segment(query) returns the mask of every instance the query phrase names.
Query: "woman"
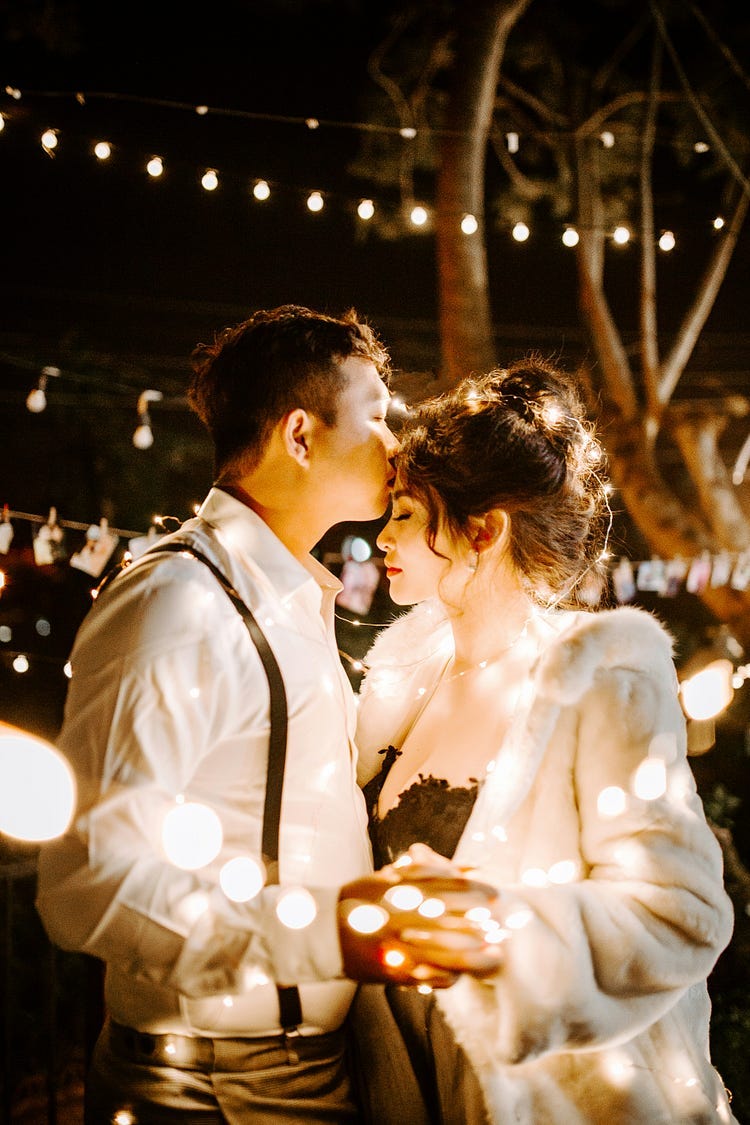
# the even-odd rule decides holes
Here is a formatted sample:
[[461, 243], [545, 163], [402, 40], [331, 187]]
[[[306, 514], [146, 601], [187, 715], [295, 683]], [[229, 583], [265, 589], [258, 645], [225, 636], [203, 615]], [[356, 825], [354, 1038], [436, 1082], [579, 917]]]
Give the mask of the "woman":
[[501, 967], [491, 978], [462, 977], [453, 987], [427, 995], [391, 986], [386, 993], [422, 1087], [429, 1119], [458, 1125], [482, 1120], [540, 1125], [733, 1122], [725, 1089], [709, 1058], [707, 977], [732, 934], [732, 909], [723, 886], [720, 848], [707, 824], [688, 763], [670, 637], [653, 615], [632, 606], [592, 612], [610, 518], [603, 473], [603, 458], [571, 380], [536, 358], [476, 379], [418, 408], [402, 438], [391, 518], [379, 537], [394, 602], [412, 608], [375, 639], [359, 708], [360, 781], [366, 786], [376, 864], [456, 865], [498, 888], [497, 904], [484, 922], [489, 940], [501, 944]]

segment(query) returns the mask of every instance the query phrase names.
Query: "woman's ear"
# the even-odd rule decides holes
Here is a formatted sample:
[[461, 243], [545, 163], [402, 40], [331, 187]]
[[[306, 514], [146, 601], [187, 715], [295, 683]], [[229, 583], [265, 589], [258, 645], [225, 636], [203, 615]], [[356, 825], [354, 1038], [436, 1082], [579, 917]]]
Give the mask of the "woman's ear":
[[474, 549], [480, 554], [489, 548], [498, 545], [504, 547], [510, 532], [510, 521], [507, 512], [502, 509], [493, 509], [481, 517], [473, 517], [471, 521], [471, 536]]
[[284, 450], [300, 465], [307, 465], [309, 461], [309, 441], [312, 425], [310, 415], [304, 410], [299, 408], [290, 412], [282, 421], [280, 425], [280, 431]]

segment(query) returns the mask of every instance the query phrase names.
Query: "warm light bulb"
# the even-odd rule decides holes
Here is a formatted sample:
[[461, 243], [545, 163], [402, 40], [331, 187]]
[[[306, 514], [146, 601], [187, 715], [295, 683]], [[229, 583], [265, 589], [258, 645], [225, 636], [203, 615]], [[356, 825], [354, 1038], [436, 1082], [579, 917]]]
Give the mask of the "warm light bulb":
[[4, 116], [0, 113], [0, 132], [2, 132], [5, 127], [5, 120]]
[[57, 131], [53, 129], [48, 129], [41, 135], [41, 143], [45, 151], [51, 152], [58, 146], [58, 138]]
[[618, 245], [624, 245], [630, 240], [630, 231], [625, 225], [618, 225], [613, 232], [613, 241]]
[[30, 391], [27, 397], [26, 402], [27, 409], [33, 413], [41, 413], [46, 408], [47, 402], [45, 391], [40, 387], [36, 387]]
[[713, 222], [713, 226], [715, 230], [720, 230], [724, 228], [725, 222], [724, 218], [721, 216], [716, 216]]
[[349, 544], [349, 552], [353, 560], [357, 562], [365, 562], [371, 557], [372, 549], [369, 543], [361, 537], [353, 536]]
[[461, 221], [461, 229], [464, 234], [469, 235], [476, 233], [478, 229], [478, 223], [476, 217], [472, 214], [465, 214]]
[[304, 888], [296, 888], [284, 892], [277, 902], [276, 909], [277, 916], [283, 925], [290, 929], [303, 929], [310, 925], [317, 915], [317, 907], [314, 897]]
[[163, 174], [164, 168], [162, 159], [158, 156], [152, 156], [145, 167], [149, 175], [153, 178], [158, 178]]
[[505, 137], [507, 150], [510, 154], [516, 154], [519, 150], [519, 133], [512, 131], [507, 133]]
[[350, 928], [360, 934], [372, 934], [377, 932], [385, 926], [389, 919], [388, 912], [376, 904], [362, 904], [353, 908], [347, 916], [347, 922]]
[[268, 199], [270, 195], [270, 188], [268, 182], [262, 179], [257, 179], [253, 185], [252, 192], [256, 200], [260, 201], [264, 201]]
[[162, 827], [162, 845], [167, 858], [176, 866], [186, 870], [194, 870], [212, 862], [220, 852], [223, 840], [222, 826], [217, 814], [207, 806], [196, 802], [176, 803], [165, 816]]
[[12, 666], [15, 671], [20, 674], [26, 673], [29, 669], [30, 665], [28, 659], [25, 654], [18, 654], [12, 662]]
[[144, 450], [150, 448], [153, 444], [154, 440], [152, 428], [149, 424], [142, 423], [135, 430], [132, 437], [132, 442], [135, 448]]
[[111, 145], [105, 141], [98, 141], [94, 147], [94, 153], [97, 158], [102, 161], [107, 160], [111, 154]]
[[424, 896], [417, 886], [402, 884], [388, 890], [383, 897], [395, 909], [407, 911], [414, 910], [420, 905], [424, 898]]
[[421, 206], [416, 206], [411, 210], [410, 217], [411, 223], [415, 226], [422, 226], [426, 224], [428, 219], [428, 214], [426, 209]]
[[704, 141], [696, 141], [693, 147], [695, 153], [699, 154], [703, 154], [709, 151], [709, 145]]
[[571, 248], [577, 245], [579, 241], [579, 233], [572, 227], [567, 227], [563, 233], [562, 237], [562, 241], [564, 245]]
[[258, 894], [265, 882], [265, 872], [261, 865], [249, 856], [238, 856], [224, 864], [220, 873], [220, 884], [227, 898], [236, 902], [248, 902]]
[[515, 241], [522, 242], [526, 241], [530, 235], [529, 227], [524, 223], [519, 221], [514, 226], [511, 233]]
[[662, 758], [646, 758], [639, 766], [635, 773], [633, 780], [633, 793], [641, 799], [648, 801], [657, 799], [666, 793], [667, 784], [666, 765]]
[[625, 810], [627, 803], [626, 795], [623, 789], [618, 786], [610, 786], [601, 790], [597, 798], [597, 810], [600, 816], [608, 818], [613, 818], [622, 814]]
[[410, 126], [406, 126], [399, 129], [399, 133], [402, 138], [409, 140], [416, 138], [417, 134], [416, 128]]
[[311, 212], [320, 212], [324, 206], [324, 201], [322, 195], [319, 191], [313, 191], [308, 196], [306, 204], [308, 208]]
[[205, 191], [215, 191], [219, 184], [218, 173], [213, 169], [207, 169], [204, 173], [201, 179], [201, 184]]
[[615, 136], [611, 131], [605, 130], [600, 135], [600, 139], [604, 147], [608, 149], [612, 148], [615, 143]]
[[707, 720], [715, 717], [728, 707], [734, 695], [734, 689], [732, 685], [733, 673], [733, 664], [727, 659], [723, 658], [711, 662], [699, 672], [683, 682], [680, 688], [684, 710], [689, 717], [695, 720]]
[[672, 231], [667, 230], [662, 233], [658, 241], [658, 245], [661, 250], [665, 252], [668, 252], [675, 248], [676, 242], [675, 237]]
[[374, 215], [375, 210], [373, 201], [370, 199], [362, 199], [359, 203], [357, 209], [357, 213], [360, 219], [367, 221], [371, 219]]
[[0, 723], [0, 832], [24, 841], [41, 841], [53, 839], [66, 831], [72, 819], [76, 797], [74, 777], [67, 762], [54, 746], [42, 739], [7, 724]]

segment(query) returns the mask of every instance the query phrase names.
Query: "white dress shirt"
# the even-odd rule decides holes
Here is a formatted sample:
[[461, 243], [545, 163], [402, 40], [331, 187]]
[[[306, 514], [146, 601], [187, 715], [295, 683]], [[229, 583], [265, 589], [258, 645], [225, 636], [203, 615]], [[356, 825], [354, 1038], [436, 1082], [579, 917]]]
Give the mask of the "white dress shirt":
[[[275, 983], [300, 985], [304, 1030], [331, 1030], [341, 1024], [355, 987], [343, 977], [335, 910], [339, 885], [372, 870], [364, 802], [356, 781], [355, 698], [339, 658], [334, 630], [334, 603], [341, 583], [311, 556], [303, 567], [253, 511], [220, 489], [211, 489], [196, 518], [185, 523], [175, 537], [189, 540], [218, 565], [254, 613], [281, 667], [287, 696], [288, 734], [280, 835], [280, 886], [266, 886], [248, 902], [232, 902], [221, 888], [220, 873], [226, 861], [241, 856], [259, 859], [269, 736], [269, 690], [262, 664], [239, 613], [203, 562], [179, 555], [140, 558], [101, 593], [80, 628], [71, 657], [73, 671], [58, 746], [74, 767], [78, 782], [77, 812], [67, 836], [43, 847], [40, 860], [37, 907], [51, 940], [66, 949], [86, 952], [106, 961], [106, 1005], [114, 1020], [144, 1030], [220, 1035], [264, 1034], [280, 1027]], [[162, 834], [166, 814], [189, 801], [207, 806], [219, 817], [224, 841], [217, 857], [196, 869], [183, 869], [167, 859]], [[275, 907], [294, 888], [302, 889], [302, 904], [315, 918], [299, 929], [281, 923]]]

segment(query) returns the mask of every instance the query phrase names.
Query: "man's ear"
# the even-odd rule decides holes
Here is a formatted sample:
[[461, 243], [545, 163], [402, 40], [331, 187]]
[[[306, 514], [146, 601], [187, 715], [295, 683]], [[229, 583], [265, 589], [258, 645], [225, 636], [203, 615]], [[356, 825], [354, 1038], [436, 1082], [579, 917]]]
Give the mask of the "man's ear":
[[309, 462], [309, 440], [312, 428], [312, 420], [307, 411], [297, 408], [286, 415], [280, 424], [280, 434], [285, 452], [293, 458], [300, 466], [305, 465]]

